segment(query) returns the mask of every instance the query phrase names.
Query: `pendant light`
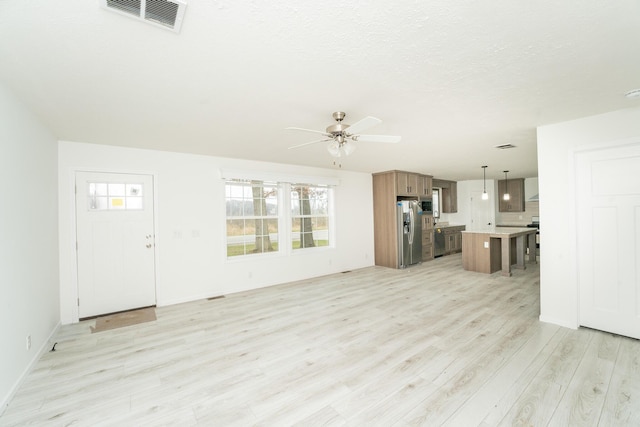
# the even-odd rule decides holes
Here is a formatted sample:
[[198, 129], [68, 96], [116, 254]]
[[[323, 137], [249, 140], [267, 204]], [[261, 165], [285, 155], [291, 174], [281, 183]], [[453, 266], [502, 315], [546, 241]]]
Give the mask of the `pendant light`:
[[489, 198], [488, 194], [486, 191], [486, 170], [487, 166], [485, 165], [486, 166], [482, 166], [483, 170], [483, 187], [482, 200], [488, 200]]
[[504, 171], [503, 171], [505, 175], [505, 192], [503, 196], [503, 200], [508, 201], [510, 200], [510, 195], [508, 192], [508, 182], [507, 173], [510, 171], [506, 170]]

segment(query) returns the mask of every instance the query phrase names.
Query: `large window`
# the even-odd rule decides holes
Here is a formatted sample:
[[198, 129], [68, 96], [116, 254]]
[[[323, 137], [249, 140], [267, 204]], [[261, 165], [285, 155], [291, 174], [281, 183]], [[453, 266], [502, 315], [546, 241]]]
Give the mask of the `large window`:
[[277, 184], [255, 181], [239, 181], [233, 180], [226, 183], [225, 195], [226, 201], [226, 219], [227, 257], [276, 251], [278, 250], [278, 188]]
[[327, 186], [316, 186], [300, 184], [296, 184], [291, 187], [291, 213], [292, 227], [291, 239], [292, 249], [298, 249], [323, 246], [329, 246], [329, 190]]
[[[288, 253], [296, 250], [330, 246], [331, 202], [331, 187], [320, 185], [277, 183], [253, 180], [238, 180], [233, 179], [225, 181], [226, 217], [226, 235], [227, 257], [276, 252]], [[279, 205], [284, 206], [290, 205], [290, 209], [279, 208]], [[279, 246], [279, 242], [289, 242], [288, 245]]]

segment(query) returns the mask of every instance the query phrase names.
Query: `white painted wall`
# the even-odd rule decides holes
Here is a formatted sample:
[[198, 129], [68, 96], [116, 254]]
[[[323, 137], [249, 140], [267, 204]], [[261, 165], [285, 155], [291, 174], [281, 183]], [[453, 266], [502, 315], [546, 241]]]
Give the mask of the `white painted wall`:
[[[61, 317], [63, 325], [77, 321], [77, 280], [75, 272], [73, 183], [75, 170], [89, 170], [154, 174], [156, 181], [157, 302], [159, 306], [183, 302], [370, 266], [374, 264], [372, 182], [370, 174], [232, 159], [70, 142], [59, 142], [60, 250], [60, 279]], [[220, 168], [292, 175], [337, 177], [341, 181], [335, 189], [336, 247], [297, 252], [290, 256], [272, 256], [227, 260], [224, 242], [225, 227], [224, 186], [219, 173]]]
[[[615, 145], [621, 142], [640, 138], [640, 108], [632, 108], [552, 125], [538, 127], [538, 151], [541, 235], [540, 269], [541, 281], [541, 311], [540, 320], [573, 328], [578, 327], [578, 285], [576, 271], [576, 220], [574, 188], [574, 172], [573, 157], [575, 152], [597, 146]], [[599, 224], [604, 228], [608, 224]]]
[[[22, 378], [43, 351], [48, 349], [48, 339], [56, 330], [59, 323], [57, 205], [57, 144], [53, 135], [0, 83], [0, 326], [0, 414], [4, 411], [9, 400]], [[30, 334], [32, 345], [30, 350], [26, 350], [26, 338]]]

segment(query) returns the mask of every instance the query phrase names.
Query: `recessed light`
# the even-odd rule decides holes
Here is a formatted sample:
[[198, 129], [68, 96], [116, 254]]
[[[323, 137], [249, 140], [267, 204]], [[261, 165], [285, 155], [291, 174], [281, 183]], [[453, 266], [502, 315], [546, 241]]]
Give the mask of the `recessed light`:
[[634, 89], [636, 90], [632, 90], [626, 93], [625, 92], [625, 97], [630, 98], [636, 98], [640, 97], [640, 89]]

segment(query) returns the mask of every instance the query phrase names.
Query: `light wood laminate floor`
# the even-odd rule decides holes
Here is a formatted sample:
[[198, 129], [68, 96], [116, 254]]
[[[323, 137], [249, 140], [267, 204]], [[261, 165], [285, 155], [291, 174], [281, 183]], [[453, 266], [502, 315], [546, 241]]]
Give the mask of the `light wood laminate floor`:
[[157, 321], [91, 335], [92, 320], [62, 327], [57, 336], [57, 351], [45, 353], [21, 386], [0, 421], [1, 426], [45, 425], [60, 426], [134, 425], [279, 426], [412, 426], [416, 425], [487, 426], [514, 425], [548, 426], [603, 426], [640, 425], [640, 343], [635, 340], [587, 329], [572, 330], [539, 322], [539, 271], [536, 265], [515, 272], [511, 278], [463, 271], [460, 254], [437, 259], [403, 271], [374, 267], [196, 302], [157, 308]]

